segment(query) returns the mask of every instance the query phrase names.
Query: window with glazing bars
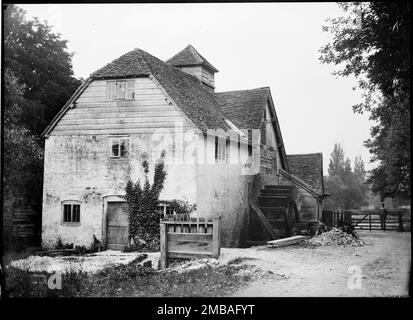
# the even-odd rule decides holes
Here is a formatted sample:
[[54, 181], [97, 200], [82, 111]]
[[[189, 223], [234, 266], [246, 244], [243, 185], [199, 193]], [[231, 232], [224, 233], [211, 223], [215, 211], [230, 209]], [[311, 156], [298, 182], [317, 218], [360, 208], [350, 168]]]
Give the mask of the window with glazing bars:
[[80, 221], [80, 204], [63, 204], [63, 222], [68, 223], [79, 223]]
[[173, 210], [171, 209], [169, 205], [163, 204], [158, 204], [156, 207], [156, 213], [158, 214], [159, 218], [160, 219], [164, 218], [167, 215], [171, 215], [173, 214]]
[[129, 138], [112, 138], [111, 141], [111, 157], [116, 158], [124, 158], [128, 157], [129, 142]]

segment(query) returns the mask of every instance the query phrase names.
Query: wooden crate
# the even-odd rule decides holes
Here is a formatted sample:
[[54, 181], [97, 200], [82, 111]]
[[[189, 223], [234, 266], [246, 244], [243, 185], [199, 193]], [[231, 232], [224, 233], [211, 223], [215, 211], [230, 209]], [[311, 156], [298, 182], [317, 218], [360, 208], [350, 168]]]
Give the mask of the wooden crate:
[[197, 217], [199, 218], [191, 218], [187, 220], [168, 218], [161, 221], [160, 230], [161, 268], [166, 268], [168, 264], [168, 259], [186, 259], [208, 257], [218, 258], [220, 254], [220, 217], [208, 218]]

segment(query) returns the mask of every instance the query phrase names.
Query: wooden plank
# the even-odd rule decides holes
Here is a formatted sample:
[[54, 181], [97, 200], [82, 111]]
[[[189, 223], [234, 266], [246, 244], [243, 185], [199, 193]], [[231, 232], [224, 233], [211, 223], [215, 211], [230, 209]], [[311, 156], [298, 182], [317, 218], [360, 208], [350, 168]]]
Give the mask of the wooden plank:
[[[53, 132], [49, 136], [73, 136], [96, 135], [100, 135], [123, 134], [153, 134], [156, 130], [153, 128], [145, 128], [133, 129], [120, 128], [116, 129], [96, 129], [84, 130], [80, 131], [75, 129], [63, 131], [59, 131]], [[176, 131], [171, 128], [171, 134], [179, 133], [183, 133], [187, 132], [184, 127], [183, 131]]]
[[160, 252], [161, 250], [160, 268], [163, 269], [167, 268], [168, 263], [167, 260], [167, 239], [166, 224], [162, 223], [160, 225]]
[[185, 259], [204, 258], [210, 256], [212, 256], [212, 252], [207, 252], [189, 251], [185, 252], [175, 251], [168, 251], [167, 256], [168, 260], [169, 258], [180, 259]]
[[[150, 123], [137, 123], [111, 124], [89, 125], [74, 124], [72, 125], [64, 125], [59, 123], [55, 128], [55, 131], [66, 131], [91, 130], [98, 129], [96, 130], [115, 129], [140, 129], [138, 128], [149, 129], [174, 128], [174, 123], [166, 124], [168, 123], [156, 123], [154, 122]], [[183, 127], [185, 128], [189, 127], [184, 125]]]
[[297, 244], [309, 238], [308, 236], [292, 236], [294, 237], [290, 237], [276, 240], [268, 241], [267, 244], [271, 247], [281, 247], [290, 245]]
[[[86, 94], [94, 93], [98, 92], [106, 96], [106, 90], [107, 80], [95, 80], [90, 83], [90, 84], [85, 91]], [[151, 89], [151, 88], [159, 90], [159, 89], [153, 81], [148, 78], [131, 78], [127, 80], [135, 80], [135, 90], [140, 89]]]
[[127, 107], [107, 106], [103, 108], [100, 106], [99, 108], [95, 107], [88, 106], [81, 109], [72, 109], [66, 113], [65, 118], [72, 119], [78, 119], [80, 116], [88, 118], [122, 117], [121, 116], [125, 117], [144, 116], [153, 114], [159, 116], [181, 116], [183, 120], [181, 113], [166, 106], [137, 106]]
[[369, 214], [369, 228], [371, 232], [372, 223], [371, 225], [372, 222], [371, 219], [371, 214]]
[[173, 241], [181, 241], [188, 242], [186, 241], [199, 242], [205, 242], [212, 241], [213, 235], [214, 234], [204, 233], [183, 233], [171, 232], [167, 232], [167, 234], [168, 240]]
[[218, 258], [220, 254], [220, 232], [219, 228], [220, 228], [219, 222], [219, 218], [214, 218], [213, 223], [213, 230], [212, 228], [213, 233], [212, 242], [213, 256], [214, 258]]
[[84, 96], [76, 100], [76, 104], [79, 105], [84, 103], [95, 102], [101, 102], [99, 103], [107, 102], [111, 103], [115, 102], [117, 103], [132, 102], [136, 103], [146, 101], [152, 101], [158, 103], [167, 103], [165, 99], [167, 98], [162, 94], [158, 93], [149, 93], [151, 94], [145, 93], [147, 94], [139, 94], [135, 95], [135, 98], [130, 100], [122, 99], [115, 99], [111, 100], [101, 96], [90, 96], [88, 97]]
[[70, 109], [71, 112], [76, 113], [81, 113], [85, 111], [92, 112], [110, 112], [133, 111], [144, 111], [151, 110], [158, 111], [165, 110], [174, 111], [178, 111], [178, 109], [164, 103], [156, 101], [149, 102], [145, 101], [132, 103], [130, 101], [122, 104], [111, 102], [94, 102], [79, 104], [74, 109]]
[[205, 226], [206, 225], [213, 225], [213, 221], [195, 221], [197, 222], [191, 221], [177, 221], [169, 220], [171, 221], [165, 220], [167, 221], [161, 221], [164, 223], [169, 225], [170, 224], [175, 225], [180, 224], [178, 225], [185, 224], [189, 225], [196, 224], [201, 224]]
[[171, 240], [168, 236], [167, 243], [167, 245], [168, 251], [191, 252], [208, 252], [212, 253], [212, 239], [209, 239], [203, 242], [197, 241], [198, 242], [192, 241]]
[[128, 100], [102, 100], [102, 101], [95, 99], [91, 99], [80, 101], [76, 103], [75, 109], [90, 108], [99, 108], [100, 104], [100, 108], [113, 106], [124, 107], [134, 107], [132, 106], [139, 107], [149, 106], [160, 107], [166, 107], [175, 108], [169, 104], [165, 99], [152, 97], [152, 99]]
[[155, 117], [152, 116], [148, 117], [137, 117], [131, 118], [133, 117], [125, 118], [120, 116], [117, 118], [93, 119], [83, 119], [85, 118], [79, 119], [69, 120], [65, 119], [60, 121], [59, 124], [64, 126], [67, 125], [91, 125], [95, 124], [97, 125], [112, 124], [116, 124], [149, 123], [159, 123], [171, 125], [180, 120], [182, 120], [178, 117], [165, 117], [161, 116]]
[[265, 216], [260, 209], [255, 204], [251, 203], [251, 207], [255, 213], [258, 219], [258, 220], [267, 232], [269, 236], [273, 239], [277, 238], [277, 237], [271, 225], [268, 221]]

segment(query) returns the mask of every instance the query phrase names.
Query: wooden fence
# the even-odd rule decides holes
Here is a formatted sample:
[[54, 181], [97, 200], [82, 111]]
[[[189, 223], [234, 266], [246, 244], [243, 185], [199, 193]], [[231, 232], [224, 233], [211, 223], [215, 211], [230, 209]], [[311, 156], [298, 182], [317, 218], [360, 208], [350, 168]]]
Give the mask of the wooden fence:
[[220, 254], [220, 225], [219, 223], [220, 217], [208, 218], [184, 218], [174, 215], [161, 220], [160, 229], [161, 268], [167, 268], [169, 259], [186, 259], [208, 257], [218, 258]]
[[387, 231], [385, 230], [401, 231], [411, 231], [411, 217], [409, 213], [398, 211], [391, 211], [384, 213], [377, 210], [375, 211], [347, 211], [343, 212], [339, 211], [323, 211], [323, 216], [322, 221], [328, 227], [337, 227], [345, 225], [352, 225], [355, 229], [362, 230], [380, 230]]

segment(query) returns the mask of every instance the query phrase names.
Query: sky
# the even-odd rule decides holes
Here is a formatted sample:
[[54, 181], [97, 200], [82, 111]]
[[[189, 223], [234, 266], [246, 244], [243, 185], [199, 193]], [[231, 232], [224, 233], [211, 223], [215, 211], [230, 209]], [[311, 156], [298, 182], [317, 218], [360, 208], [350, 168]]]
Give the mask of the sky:
[[74, 54], [72, 62], [75, 77], [86, 78], [93, 72], [125, 53], [136, 48], [140, 48], [165, 61], [190, 44], [213, 65], [220, 71], [215, 76], [216, 92], [223, 91], [270, 87], [280, 125], [287, 154], [322, 152], [325, 176], [334, 143], [341, 142], [347, 155], [353, 163], [355, 156], [361, 156], [368, 170], [375, 166], [369, 162], [370, 154], [362, 143], [370, 137], [370, 128], [373, 124], [368, 118], [368, 114], [354, 114], [351, 106], [361, 101], [361, 92], [352, 89], [356, 84], [355, 78], [337, 78], [330, 73], [338, 67], [321, 63], [319, 49], [333, 39], [331, 34], [321, 31], [326, 19], [341, 16], [343, 12], [336, 3], [314, 3], [299, 3], [151, 4], [31, 4], [18, 5], [25, 10], [28, 18], [36, 17], [52, 26], [52, 31], [61, 34], [62, 39], [68, 40], [67, 49]]

